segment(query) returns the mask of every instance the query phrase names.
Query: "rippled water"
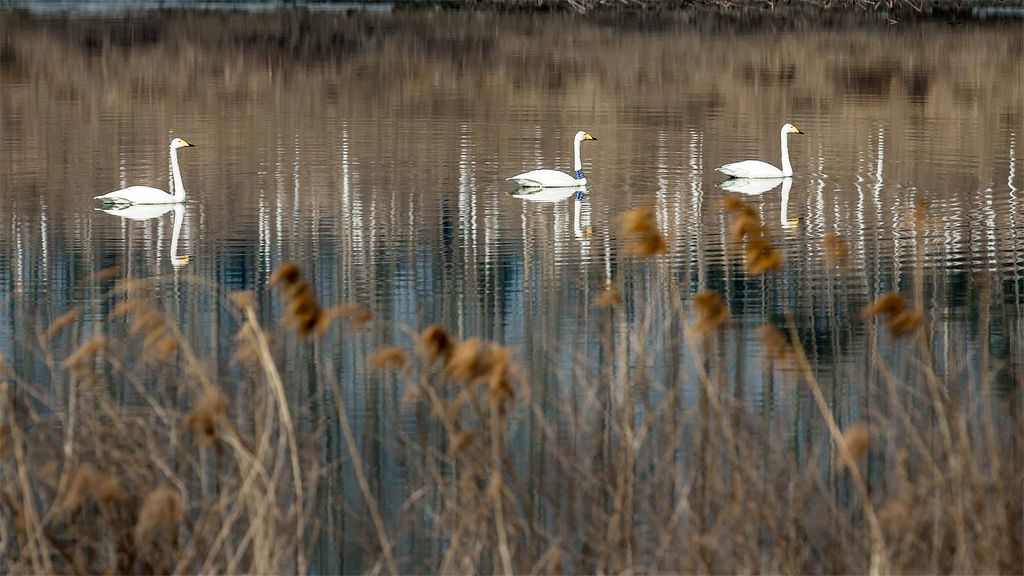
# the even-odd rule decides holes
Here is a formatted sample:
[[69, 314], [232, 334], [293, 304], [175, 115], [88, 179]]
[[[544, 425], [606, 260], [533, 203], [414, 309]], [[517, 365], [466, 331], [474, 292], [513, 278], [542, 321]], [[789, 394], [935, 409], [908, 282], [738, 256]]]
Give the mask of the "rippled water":
[[[44, 365], [30, 355], [32, 337], [67, 309], [99, 298], [111, 286], [91, 274], [114, 265], [131, 277], [163, 277], [159, 295], [215, 372], [232, 373], [230, 337], [238, 325], [219, 299], [230, 290], [254, 289], [266, 323], [276, 324], [282, 306], [266, 285], [270, 273], [287, 259], [304, 266], [324, 303], [359, 301], [375, 312], [374, 326], [361, 338], [340, 342], [334, 351], [384, 509], [399, 510], [405, 473], [386, 447], [405, 423], [396, 404], [401, 392], [363, 373], [356, 360], [383, 343], [411, 343], [409, 332], [437, 321], [461, 336], [492, 338], [512, 347], [539, 396], [569, 393], [578, 359], [600, 357], [599, 313], [590, 301], [609, 286], [621, 289], [629, 318], [654, 318], [652, 374], [665, 374], [676, 351], [658, 333], [657, 318], [701, 289], [719, 290], [732, 313], [723, 348], [742, 385], [736, 396], [789, 428], [798, 450], [827, 438], [821, 425], [807, 421], [806, 400], [762, 369], [757, 327], [792, 316], [814, 368], [833, 394], [837, 416], [844, 423], [868, 410], [863, 374], [869, 346], [859, 310], [881, 293], [899, 289], [925, 309], [936, 353], [956, 351], [966, 375], [995, 364], [994, 381], [1014, 406], [1022, 360], [1024, 227], [1021, 199], [1024, 40], [1017, 25], [990, 23], [836, 26], [697, 23], [674, 17], [612, 22], [563, 15], [282, 13], [166, 12], [113, 18], [44, 16], [0, 11], [0, 350], [27, 375], [49, 382]], [[778, 129], [787, 120], [807, 133], [790, 137], [793, 181], [748, 197], [786, 258], [780, 273], [748, 277], [722, 207], [722, 163], [754, 157], [778, 164]], [[177, 135], [198, 145], [179, 152], [188, 201], [183, 209], [136, 221], [96, 210], [92, 196], [135, 183], [170, 187], [166, 143]], [[571, 136], [582, 128], [599, 138], [582, 149], [590, 189], [581, 201], [514, 195], [505, 177], [537, 167], [572, 169]], [[648, 262], [625, 255], [616, 220], [628, 208], [653, 205], [669, 251]], [[284, 348], [286, 375], [299, 388], [315, 388], [301, 351]], [[822, 239], [832, 231], [849, 241], [849, 261], [837, 269], [826, 262]], [[105, 332], [108, 320], [101, 314], [84, 319], [82, 333]], [[532, 428], [524, 424], [511, 434], [520, 447], [530, 445]], [[325, 553], [323, 570], [350, 569], [334, 556]], [[678, 285], [680, 301], [659, 295]], [[884, 354], [899, 354], [898, 346], [886, 340]]]

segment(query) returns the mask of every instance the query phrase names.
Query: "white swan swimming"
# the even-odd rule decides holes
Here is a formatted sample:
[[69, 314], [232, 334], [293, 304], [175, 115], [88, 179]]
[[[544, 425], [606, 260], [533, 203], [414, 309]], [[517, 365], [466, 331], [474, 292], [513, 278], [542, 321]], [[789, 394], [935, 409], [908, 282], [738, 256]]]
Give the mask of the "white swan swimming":
[[95, 197], [93, 198], [106, 204], [115, 205], [151, 205], [185, 203], [185, 192], [178, 162], [177, 149], [195, 146], [181, 138], [175, 138], [170, 142], [169, 151], [173, 176], [173, 195], [157, 188], [146, 186], [132, 186]]
[[790, 162], [788, 150], [788, 135], [792, 133], [797, 134], [805, 134], [790, 123], [786, 123], [780, 130], [782, 170], [772, 165], [758, 160], [750, 160], [726, 164], [715, 169], [731, 177], [742, 178], [773, 178], [788, 177], [793, 175], [793, 170]]
[[585, 186], [587, 182], [582, 167], [580, 148], [580, 142], [587, 140], [598, 140], [586, 131], [578, 131], [574, 138], [574, 164], [575, 176], [554, 170], [542, 169], [522, 173], [506, 179], [523, 187], [544, 188], [553, 188]]
[[169, 211], [173, 210], [173, 227], [170, 254], [172, 267], [179, 268], [188, 264], [190, 259], [188, 255], [178, 255], [178, 247], [181, 230], [185, 215], [185, 205], [181, 203], [175, 204], [149, 205], [129, 205], [118, 208], [117, 207], [97, 209], [103, 212], [129, 220], [142, 221], [160, 217]]

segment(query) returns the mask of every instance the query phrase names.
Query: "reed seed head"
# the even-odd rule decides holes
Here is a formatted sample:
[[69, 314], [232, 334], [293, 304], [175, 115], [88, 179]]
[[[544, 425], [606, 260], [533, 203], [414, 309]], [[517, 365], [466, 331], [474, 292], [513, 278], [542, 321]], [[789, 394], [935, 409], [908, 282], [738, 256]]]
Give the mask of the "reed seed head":
[[848, 259], [849, 250], [847, 242], [834, 232], [829, 232], [823, 237], [822, 241], [825, 251], [826, 260], [835, 265], [844, 263]]
[[763, 346], [763, 353], [768, 359], [775, 360], [786, 360], [790, 358], [793, 353], [793, 349], [790, 340], [780, 329], [775, 326], [770, 324], [766, 324], [761, 327], [759, 331]]
[[357, 303], [347, 303], [336, 307], [331, 312], [331, 316], [350, 321], [354, 329], [358, 330], [369, 324], [373, 320], [373, 315], [368, 308]]
[[49, 342], [59, 333], [64, 329], [76, 321], [80, 316], [82, 311], [80, 307], [76, 307], [63, 314], [53, 321], [47, 330], [44, 336], [45, 342]]
[[512, 368], [510, 354], [507, 348], [492, 345], [492, 367], [489, 374], [487, 395], [490, 402], [498, 411], [499, 415], [503, 416], [507, 415], [515, 400], [515, 393], [511, 383], [511, 372]]
[[433, 324], [424, 329], [419, 336], [416, 347], [420, 354], [430, 360], [434, 360], [438, 358], [443, 358], [446, 363], [450, 357], [455, 345], [455, 340], [450, 336], [443, 327], [437, 324]]
[[470, 447], [476, 436], [476, 432], [473, 428], [453, 433], [450, 439], [451, 453], [455, 456], [460, 454]]
[[9, 424], [0, 424], [0, 460], [5, 459], [13, 453], [13, 437], [11, 428]]
[[723, 209], [729, 214], [742, 217], [743, 216], [751, 217], [759, 221], [759, 218], [756, 210], [747, 204], [740, 196], [730, 194], [726, 196], [723, 201]]
[[706, 290], [696, 294], [693, 299], [693, 307], [699, 319], [691, 329], [691, 334], [697, 335], [717, 330], [728, 318], [729, 312], [718, 293], [710, 290]]
[[622, 305], [622, 299], [620, 293], [614, 289], [610, 288], [599, 293], [594, 299], [594, 305], [599, 308], [608, 309], [616, 308]]
[[255, 309], [256, 305], [255, 297], [253, 291], [249, 290], [241, 290], [230, 293], [228, 297], [231, 302], [240, 309]]
[[288, 287], [298, 282], [301, 277], [301, 269], [295, 262], [289, 261], [284, 263], [272, 273], [268, 283], [272, 286]]
[[379, 349], [370, 355], [369, 361], [371, 368], [379, 372], [390, 370], [403, 371], [409, 366], [409, 356], [405, 349], [398, 346], [389, 346]]
[[843, 435], [842, 441], [846, 450], [854, 460], [859, 460], [866, 456], [870, 447], [870, 428], [868, 424], [864, 422], [857, 422], [849, 426], [846, 430]]
[[217, 420], [227, 415], [228, 400], [218, 388], [209, 385], [200, 395], [192, 412], [185, 418], [184, 427], [193, 430], [200, 445], [209, 446], [216, 444], [217, 440]]
[[170, 335], [165, 335], [157, 341], [153, 349], [153, 355], [158, 361], [167, 362], [171, 360], [176, 352], [180, 347], [180, 341], [176, 336]]
[[408, 386], [404, 392], [402, 398], [402, 403], [403, 407], [413, 406], [419, 402], [423, 395], [422, 389], [418, 385]]
[[126, 495], [122, 484], [118, 478], [109, 475], [100, 479], [95, 488], [94, 497], [99, 505], [109, 508], [124, 501]]
[[129, 298], [114, 306], [109, 313], [109, 318], [114, 319], [120, 317], [127, 316], [147, 307], [146, 302], [140, 298]]
[[104, 346], [106, 341], [103, 336], [97, 335], [86, 341], [67, 357], [61, 365], [77, 373], [88, 370], [96, 355]]
[[760, 237], [763, 233], [763, 229], [759, 218], [755, 215], [745, 213], [741, 213], [732, 224], [730, 237], [735, 241], [741, 241], [749, 237], [753, 238]]
[[885, 323], [893, 335], [898, 338], [911, 334], [919, 328], [923, 323], [923, 312], [916, 309], [906, 309], [891, 315]]
[[120, 267], [114, 266], [101, 269], [94, 272], [88, 277], [91, 282], [98, 282], [111, 280], [119, 276], [121, 272]]
[[175, 490], [166, 486], [159, 486], [146, 496], [140, 508], [137, 522], [134, 528], [135, 541], [137, 545], [143, 546], [151, 542], [158, 536], [172, 539], [183, 516], [184, 506], [181, 495]]
[[445, 367], [447, 375], [456, 380], [469, 384], [487, 373], [489, 366], [489, 358], [488, 351], [482, 341], [476, 338], [472, 338], [465, 341], [457, 343]]
[[628, 239], [627, 249], [630, 253], [638, 257], [648, 257], [662, 253], [667, 249], [667, 244], [657, 227], [654, 208], [648, 207], [639, 207], [627, 211], [622, 217], [620, 227], [620, 233]]
[[861, 315], [865, 319], [876, 316], [891, 316], [903, 311], [906, 307], [906, 303], [904, 297], [899, 292], [890, 292], [879, 297], [874, 301], [862, 310]]
[[158, 331], [162, 332], [165, 328], [163, 315], [158, 311], [154, 309], [150, 309], [136, 315], [129, 328], [129, 333], [133, 336], [147, 336], [154, 332]]
[[94, 465], [90, 463], [83, 463], [73, 472], [68, 483], [67, 488], [61, 503], [61, 512], [70, 515], [77, 511], [86, 500], [93, 496], [96, 487], [100, 480], [100, 474]]
[[759, 237], [748, 241], [746, 252], [745, 264], [747, 272], [752, 275], [759, 275], [769, 271], [774, 271], [781, 268], [783, 261], [781, 254], [775, 249], [767, 238]]

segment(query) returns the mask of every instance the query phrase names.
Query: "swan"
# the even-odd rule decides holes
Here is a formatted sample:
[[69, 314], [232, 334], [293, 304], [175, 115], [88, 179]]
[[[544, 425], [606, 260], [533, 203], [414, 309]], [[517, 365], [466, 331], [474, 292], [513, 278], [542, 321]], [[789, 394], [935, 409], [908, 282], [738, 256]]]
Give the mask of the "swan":
[[173, 177], [173, 195], [162, 190], [147, 186], [132, 186], [95, 197], [93, 198], [106, 204], [119, 205], [151, 205], [185, 203], [185, 192], [178, 162], [177, 149], [187, 147], [193, 147], [194, 145], [181, 138], [176, 138], [170, 141], [169, 151]]
[[586, 179], [582, 167], [580, 151], [580, 142], [587, 140], [598, 140], [586, 131], [578, 131], [574, 138], [574, 161], [575, 177], [565, 173], [553, 170], [545, 169], [533, 170], [506, 179], [523, 187], [542, 188], [552, 188], [586, 186]]
[[791, 177], [793, 173], [788, 151], [788, 134], [804, 134], [803, 132], [791, 124], [787, 123], [781, 127], [780, 133], [782, 164], [782, 170], [768, 163], [756, 160], [750, 160], [727, 164], [715, 169], [731, 177], [752, 179], [757, 178], [770, 178]]
[[178, 247], [181, 230], [185, 215], [185, 205], [181, 203], [175, 204], [149, 205], [124, 205], [120, 207], [98, 208], [99, 211], [128, 220], [143, 221], [160, 217], [173, 209], [173, 227], [170, 254], [171, 265], [175, 268], [179, 268], [188, 264], [190, 259], [189, 255], [178, 255]]

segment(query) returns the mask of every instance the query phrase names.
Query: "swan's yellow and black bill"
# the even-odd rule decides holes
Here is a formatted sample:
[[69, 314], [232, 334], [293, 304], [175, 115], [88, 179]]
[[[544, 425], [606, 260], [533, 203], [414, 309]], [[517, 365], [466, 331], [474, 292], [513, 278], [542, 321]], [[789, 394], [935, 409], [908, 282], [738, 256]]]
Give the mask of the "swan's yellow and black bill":
[[583, 137], [583, 140], [590, 140], [597, 141], [597, 139], [589, 133], [585, 133]]
[[195, 147], [195, 145], [183, 139], [182, 140], [182, 147]]
[[806, 134], [798, 128], [794, 126], [792, 128], [792, 133], [801, 134]]

